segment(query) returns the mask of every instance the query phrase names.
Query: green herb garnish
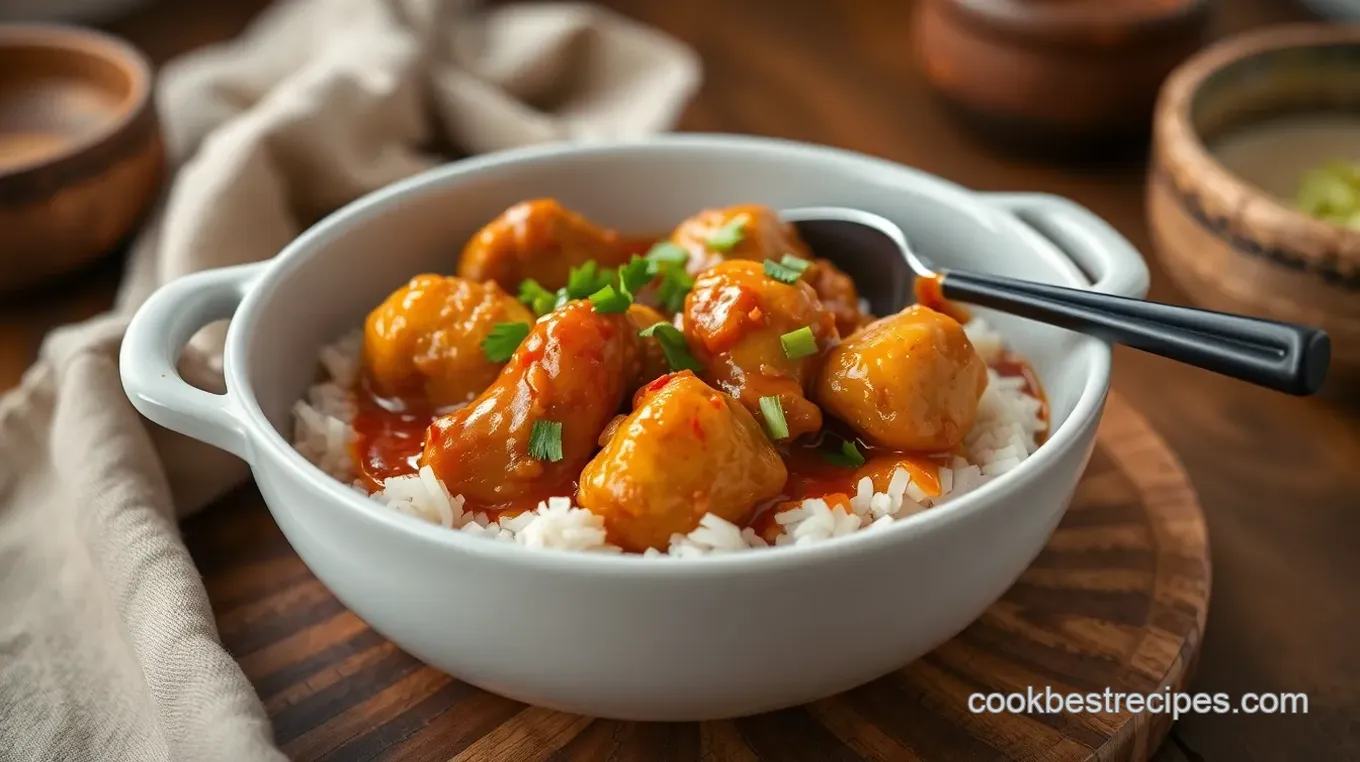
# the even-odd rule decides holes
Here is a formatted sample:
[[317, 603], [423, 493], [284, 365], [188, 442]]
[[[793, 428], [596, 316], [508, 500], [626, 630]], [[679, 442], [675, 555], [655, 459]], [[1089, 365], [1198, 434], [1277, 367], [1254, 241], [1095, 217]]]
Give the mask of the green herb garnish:
[[658, 298], [666, 310], [670, 312], [679, 312], [683, 310], [686, 296], [694, 285], [694, 281], [684, 269], [677, 267], [666, 267], [661, 274], [661, 281], [657, 294]]
[[589, 299], [594, 306], [595, 312], [599, 314], [614, 314], [626, 312], [631, 304], [631, 299], [617, 290], [610, 284], [590, 295]]
[[619, 291], [631, 300], [635, 300], [638, 292], [653, 281], [657, 273], [655, 265], [646, 259], [635, 255], [625, 266], [619, 269]]
[[519, 286], [518, 298], [523, 303], [530, 307], [537, 316], [542, 316], [552, 311], [557, 304], [558, 295], [546, 289], [533, 279], [525, 279]]
[[787, 423], [780, 398], [776, 396], [766, 396], [759, 399], [759, 406], [764, 419], [767, 431], [772, 439], [777, 440], [787, 439], [789, 435]]
[[678, 312], [683, 309], [685, 297], [693, 285], [693, 280], [684, 268], [689, 260], [689, 254], [685, 249], [668, 241], [662, 241], [654, 245], [648, 252], [645, 257], [651, 266], [650, 272], [653, 277], [660, 277], [657, 289], [657, 297], [664, 309], [670, 312]]
[[685, 249], [669, 241], [662, 241], [653, 245], [644, 257], [649, 261], [658, 264], [671, 264], [682, 265], [688, 262], [689, 254]]
[[790, 254], [786, 254], [780, 259], [780, 264], [786, 267], [797, 271], [800, 273], [804, 273], [811, 264], [809, 261]]
[[530, 334], [530, 325], [522, 322], [496, 323], [481, 343], [481, 348], [487, 359], [493, 362], [503, 362], [508, 361], [522, 342]]
[[788, 359], [795, 360], [817, 354], [818, 350], [816, 339], [810, 327], [806, 326], [781, 335], [780, 339], [783, 350]]
[[613, 282], [615, 277], [615, 272], [608, 268], [600, 268], [595, 260], [589, 260], [580, 266], [569, 271], [568, 282], [566, 288], [566, 292], [569, 299], [584, 299]]
[[861, 466], [866, 462], [864, 457], [859, 451], [854, 442], [849, 440], [842, 440], [840, 451], [829, 451], [823, 453], [823, 459], [835, 465], [850, 468], [855, 468]]
[[557, 462], [563, 460], [562, 437], [562, 422], [547, 420], [536, 420], [532, 426], [528, 451], [531, 458], [543, 461]]
[[766, 276], [785, 284], [792, 284], [798, 280], [803, 271], [770, 259], [766, 259], [763, 264], [764, 272]]
[[708, 247], [715, 250], [725, 252], [729, 251], [744, 238], [744, 229], [750, 217], [746, 214], [740, 214], [711, 234], [705, 242]]
[[1337, 225], [1360, 230], [1360, 164], [1344, 160], [1336, 159], [1303, 173], [1295, 199], [1295, 207], [1312, 217]]
[[660, 321], [640, 331], [638, 335], [645, 338], [655, 338], [660, 345], [672, 371], [690, 370], [696, 372], [700, 371], [702, 367], [690, 352], [686, 341], [681, 331], [672, 324], [664, 321]]

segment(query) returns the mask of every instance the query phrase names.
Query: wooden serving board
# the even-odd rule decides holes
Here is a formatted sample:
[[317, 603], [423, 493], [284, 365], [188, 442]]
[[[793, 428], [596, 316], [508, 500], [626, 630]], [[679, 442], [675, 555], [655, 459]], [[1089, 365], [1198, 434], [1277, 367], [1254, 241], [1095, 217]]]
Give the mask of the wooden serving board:
[[1204, 520], [1195, 494], [1173, 453], [1128, 404], [1111, 394], [1095, 452], [1069, 512], [1045, 550], [1010, 591], [962, 634], [912, 665], [848, 694], [771, 714], [704, 724], [650, 724], [594, 720], [528, 706], [476, 689], [423, 665], [394, 647], [346, 609], [308, 572], [279, 532], [254, 489], [244, 491], [184, 525], [186, 540], [200, 566], [222, 637], [261, 696], [282, 749], [297, 760], [606, 760], [740, 762], [751, 760], [908, 760], [913, 762], [1035, 760], [1147, 760], [1170, 729], [1169, 714], [973, 714], [966, 707], [970, 694], [1052, 689], [1062, 692], [1152, 692], [1183, 689], [1196, 659], [1207, 610], [1210, 568]]

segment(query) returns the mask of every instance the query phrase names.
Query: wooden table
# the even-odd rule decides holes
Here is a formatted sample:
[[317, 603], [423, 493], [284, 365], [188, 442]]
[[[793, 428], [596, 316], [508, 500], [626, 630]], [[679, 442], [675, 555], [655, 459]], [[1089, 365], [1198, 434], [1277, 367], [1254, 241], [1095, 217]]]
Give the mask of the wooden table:
[[[1115, 388], [1142, 411], [1181, 455], [1208, 512], [1214, 564], [1213, 602], [1195, 690], [1209, 692], [1306, 692], [1310, 698], [1307, 716], [1194, 715], [1180, 721], [1159, 760], [1335, 760], [1360, 758], [1360, 663], [1356, 645], [1360, 630], [1360, 557], [1360, 413], [1339, 403], [1288, 398], [1122, 349], [1116, 359]], [[1039, 190], [1070, 196], [1107, 218], [1147, 254], [1152, 252], [1144, 220], [1142, 166], [1082, 173], [1003, 157], [955, 129], [927, 95], [904, 50], [912, 3], [889, 0], [768, 0], [671, 2], [667, 0], [605, 0], [606, 4], [689, 42], [705, 60], [706, 85], [684, 116], [681, 129], [756, 133], [832, 144], [910, 164], [981, 190]], [[49, 327], [94, 314], [109, 305], [119, 272], [116, 261], [23, 298], [5, 297], [0, 305], [0, 388], [16, 383]], [[236, 33], [262, 5], [261, 0], [220, 3], [169, 0], [111, 27], [143, 47], [157, 60]], [[1283, 0], [1219, 0], [1218, 34], [1306, 16]], [[1184, 297], [1152, 260], [1152, 298], [1183, 303]], [[209, 512], [259, 511], [260, 497], [247, 487]]]

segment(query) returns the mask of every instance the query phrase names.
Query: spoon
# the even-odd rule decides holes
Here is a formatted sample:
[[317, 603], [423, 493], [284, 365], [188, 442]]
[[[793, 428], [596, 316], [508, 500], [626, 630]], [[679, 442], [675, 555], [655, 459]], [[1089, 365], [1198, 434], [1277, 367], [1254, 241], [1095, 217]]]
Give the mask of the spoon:
[[1324, 331], [1315, 328], [959, 270], [940, 268], [913, 251], [899, 227], [881, 216], [855, 209], [824, 207], [781, 211], [780, 218], [794, 225], [811, 249], [841, 265], [858, 284], [865, 284], [865, 294], [877, 312], [891, 312], [912, 301], [913, 279], [929, 279], [942, 297], [984, 306], [1135, 348], [1271, 389], [1301, 396], [1315, 394], [1323, 384], [1330, 361], [1330, 339]]

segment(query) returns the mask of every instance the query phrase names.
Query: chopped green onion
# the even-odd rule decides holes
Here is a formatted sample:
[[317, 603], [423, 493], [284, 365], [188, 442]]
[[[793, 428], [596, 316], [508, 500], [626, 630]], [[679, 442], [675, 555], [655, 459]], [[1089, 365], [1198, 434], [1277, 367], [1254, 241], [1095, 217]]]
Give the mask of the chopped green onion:
[[541, 286], [535, 279], [527, 279], [520, 284], [518, 296], [519, 300], [531, 308], [537, 316], [541, 316], [551, 312], [557, 305], [557, 295]]
[[487, 359], [493, 362], [507, 362], [530, 332], [529, 323], [519, 322], [496, 323], [481, 343], [481, 348]]
[[536, 420], [532, 426], [528, 451], [531, 458], [553, 462], [557, 462], [563, 459], [562, 436], [562, 422], [547, 420]]
[[685, 249], [669, 241], [661, 241], [652, 246], [647, 253], [644, 259], [657, 264], [684, 264], [689, 260], [689, 254]]
[[659, 321], [646, 328], [639, 331], [638, 335], [645, 338], [650, 338], [654, 337], [661, 341], [665, 337], [678, 338], [683, 340], [683, 334], [671, 323], [663, 321]]
[[681, 331], [672, 324], [664, 321], [660, 321], [640, 331], [638, 335], [645, 338], [654, 338], [658, 341], [672, 371], [690, 370], [698, 373], [703, 368], [689, 351], [687, 343]]
[[615, 274], [612, 269], [600, 268], [595, 260], [589, 260], [579, 267], [570, 269], [566, 291], [569, 299], [584, 299], [613, 282]]
[[563, 287], [556, 291], [554, 303], [552, 309], [558, 309], [572, 299], [567, 288]]
[[619, 269], [619, 291], [631, 300], [635, 299], [639, 290], [650, 284], [656, 274], [655, 265], [644, 258], [634, 255], [628, 264]]
[[1360, 229], [1360, 164], [1344, 160], [1333, 160], [1309, 170], [1302, 175], [1295, 199], [1296, 208], [1313, 217], [1341, 226]]
[[784, 284], [792, 284], [797, 281], [802, 274], [800, 270], [770, 259], [765, 259], [763, 265], [765, 275]]
[[859, 451], [854, 442], [849, 440], [842, 440], [839, 452], [823, 452], [824, 459], [835, 465], [851, 468], [859, 467], [866, 462], [864, 457]]
[[607, 285], [598, 291], [590, 295], [589, 299], [593, 303], [596, 314], [614, 314], [626, 312], [632, 300], [627, 296], [618, 292], [613, 285]]
[[664, 241], [656, 244], [647, 252], [646, 259], [651, 265], [649, 272], [653, 277], [661, 276], [657, 288], [657, 297], [664, 309], [670, 312], [678, 312], [683, 309], [685, 297], [693, 285], [693, 280], [685, 269], [690, 257], [687, 251], [674, 243]]
[[759, 405], [768, 433], [773, 440], [780, 440], [789, 438], [789, 432], [781, 401], [778, 396], [767, 396], [759, 398]]
[[594, 260], [589, 260], [579, 267], [570, 269], [566, 288], [570, 298], [578, 299], [586, 297], [598, 289], [595, 287], [598, 265]]
[[816, 339], [810, 327], [806, 326], [781, 335], [780, 339], [783, 350], [788, 359], [795, 360], [817, 354], [818, 350]]
[[800, 273], [804, 273], [811, 264], [809, 261], [790, 254], [786, 254], [780, 259], [780, 264], [791, 269], [796, 270]]
[[694, 281], [684, 269], [677, 267], [666, 267], [662, 273], [662, 280], [657, 292], [658, 298], [666, 310], [670, 312], [680, 312], [684, 307], [685, 298], [694, 285]]
[[744, 229], [749, 219], [748, 214], [740, 214], [711, 234], [706, 241], [707, 246], [712, 249], [725, 252], [730, 250], [744, 238]]

